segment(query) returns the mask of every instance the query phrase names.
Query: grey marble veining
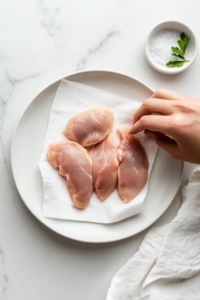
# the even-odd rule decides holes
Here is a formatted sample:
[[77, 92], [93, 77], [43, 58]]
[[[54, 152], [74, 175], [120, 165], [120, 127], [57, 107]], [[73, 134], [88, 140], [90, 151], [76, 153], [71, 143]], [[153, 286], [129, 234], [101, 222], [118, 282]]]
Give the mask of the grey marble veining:
[[5, 272], [4, 265], [4, 258], [2, 249], [0, 247], [0, 271], [1, 269], [0, 276], [0, 299], [6, 299], [6, 292], [8, 285], [8, 278]]
[[85, 69], [86, 65], [87, 62], [91, 55], [95, 55], [99, 50], [100, 52], [102, 48], [107, 44], [109, 40], [119, 34], [117, 33], [119, 32], [116, 32], [112, 31], [108, 33], [104, 39], [99, 42], [100, 43], [96, 45], [93, 49], [89, 50], [88, 51], [84, 58], [81, 59], [81, 61], [79, 61], [77, 66], [76, 69], [78, 71], [84, 69]]
[[[47, 300], [104, 300], [111, 279], [115, 273], [137, 249], [146, 231], [129, 239], [111, 244], [93, 245], [76, 242], [60, 237], [46, 228], [35, 219], [24, 205], [16, 189], [13, 179], [10, 159], [11, 143], [14, 130], [21, 115], [32, 100], [44, 87], [61, 77], [81, 69], [109, 69], [126, 73], [141, 80], [154, 89], [161, 87], [165, 87], [187, 95], [199, 97], [200, 61], [198, 57], [194, 64], [185, 72], [178, 75], [170, 76], [159, 74], [149, 66], [144, 56], [144, 41], [150, 29], [157, 23], [167, 19], [178, 19], [190, 24], [193, 29], [199, 28], [199, 16], [200, 2], [192, 0], [186, 5], [182, 5], [182, 1], [169, 1], [109, 0], [84, 0], [1, 0], [0, 5], [0, 184], [0, 300], [33, 300], [38, 299]], [[180, 204], [180, 190], [173, 203], [156, 225], [160, 225], [170, 221], [176, 214]], [[186, 183], [188, 177], [194, 166], [187, 163], [182, 186]]]

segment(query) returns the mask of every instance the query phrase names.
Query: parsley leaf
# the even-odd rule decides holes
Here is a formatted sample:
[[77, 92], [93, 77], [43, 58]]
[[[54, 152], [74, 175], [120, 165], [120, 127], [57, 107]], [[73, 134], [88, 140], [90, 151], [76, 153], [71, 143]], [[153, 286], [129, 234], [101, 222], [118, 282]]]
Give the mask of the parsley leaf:
[[181, 50], [177, 47], [171, 47], [172, 52], [173, 52], [179, 55], [179, 57], [180, 55], [182, 59], [185, 59], [184, 55]]
[[172, 56], [174, 56], [178, 58], [182, 59], [184, 58], [180, 55], [172, 53]]
[[179, 45], [183, 53], [184, 55], [185, 53], [186, 46], [190, 39], [190, 37], [188, 36], [183, 32], [180, 34], [181, 40], [178, 40], [177, 42]]
[[183, 32], [180, 35], [181, 40], [178, 40], [177, 42], [180, 47], [180, 49], [177, 47], [171, 47], [172, 52], [172, 56], [176, 56], [174, 57], [182, 59], [181, 61], [175, 60], [177, 61], [170, 61], [165, 65], [170, 68], [175, 67], [179, 67], [183, 66], [184, 62], [185, 63], [190, 61], [185, 59], [185, 54], [186, 46], [190, 39], [190, 37]]
[[170, 61], [165, 65], [170, 68], [175, 67], [180, 67], [187, 61]]

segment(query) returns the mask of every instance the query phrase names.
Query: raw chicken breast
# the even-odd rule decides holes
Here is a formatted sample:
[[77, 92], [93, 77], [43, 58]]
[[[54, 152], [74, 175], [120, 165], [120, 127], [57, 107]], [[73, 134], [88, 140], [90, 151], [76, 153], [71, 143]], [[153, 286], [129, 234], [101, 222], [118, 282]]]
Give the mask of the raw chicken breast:
[[99, 199], [103, 201], [110, 195], [117, 186], [117, 171], [119, 165], [117, 155], [117, 147], [112, 137], [108, 135], [105, 140], [93, 147], [90, 151], [90, 156], [92, 160], [92, 170], [94, 185], [95, 190]]
[[91, 160], [87, 152], [83, 147], [78, 144], [74, 142], [68, 141], [63, 141], [55, 143], [49, 145], [49, 150], [47, 154], [48, 159], [54, 167], [59, 169], [59, 173], [66, 178], [67, 182], [67, 188], [72, 200], [73, 205], [81, 209], [86, 208], [88, 204], [93, 191], [92, 172], [92, 167]]
[[101, 108], [93, 108], [88, 110], [87, 110], [77, 114], [70, 119], [63, 133], [70, 139], [77, 142], [83, 146], [88, 147], [96, 144], [102, 141], [110, 132], [113, 126], [114, 114], [113, 112], [107, 109]]
[[147, 156], [145, 151], [139, 140], [136, 136], [129, 134], [129, 129], [121, 125], [118, 129], [118, 133], [121, 140], [120, 145], [118, 149], [118, 158], [120, 162], [118, 170], [118, 191], [120, 196], [124, 202], [129, 202], [135, 198], [140, 192], [145, 185], [147, 181], [148, 177], [148, 169], [149, 165]]

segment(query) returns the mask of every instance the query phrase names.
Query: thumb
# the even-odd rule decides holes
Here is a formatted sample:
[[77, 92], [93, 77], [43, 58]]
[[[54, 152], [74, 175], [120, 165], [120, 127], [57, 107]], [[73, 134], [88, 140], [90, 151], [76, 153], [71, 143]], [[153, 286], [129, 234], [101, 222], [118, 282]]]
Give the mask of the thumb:
[[178, 152], [179, 148], [177, 142], [173, 139], [160, 132], [158, 132], [146, 130], [144, 134], [153, 138], [157, 144], [159, 146], [166, 151], [173, 157], [177, 157]]

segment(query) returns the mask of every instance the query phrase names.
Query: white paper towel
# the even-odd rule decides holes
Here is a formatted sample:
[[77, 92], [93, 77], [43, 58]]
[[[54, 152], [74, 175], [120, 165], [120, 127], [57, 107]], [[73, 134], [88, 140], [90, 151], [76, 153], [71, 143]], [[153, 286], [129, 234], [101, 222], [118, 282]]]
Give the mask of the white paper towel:
[[[60, 176], [57, 169], [54, 169], [46, 157], [49, 144], [67, 139], [62, 133], [69, 119], [76, 114], [88, 109], [102, 107], [111, 109], [114, 113], [114, 124], [111, 134], [114, 138], [115, 142], [119, 144], [119, 138], [117, 134], [117, 128], [119, 125], [132, 126], [133, 114], [141, 104], [132, 100], [120, 97], [85, 85], [70, 81], [62, 80], [59, 86], [51, 109], [47, 131], [39, 165], [43, 180], [44, 195], [43, 212], [43, 216], [47, 217], [72, 220], [84, 221], [100, 223], [111, 223], [119, 221], [141, 212], [143, 202], [147, 192], [148, 182], [137, 197], [129, 203], [124, 203], [120, 198], [116, 189], [103, 203], [98, 198], [94, 192], [88, 206], [85, 210], [80, 210], [72, 206], [71, 200], [66, 188], [66, 182], [65, 178]], [[157, 146], [153, 140], [140, 133], [138, 136], [147, 153], [149, 162], [149, 174], [151, 171], [157, 148]]]
[[174, 220], [171, 223], [159, 228], [153, 228], [148, 232], [140, 246], [138, 251], [117, 273], [114, 277], [108, 292], [106, 300], [200, 300], [200, 167], [198, 167], [189, 179], [189, 183], [182, 191], [182, 198], [183, 204]]

